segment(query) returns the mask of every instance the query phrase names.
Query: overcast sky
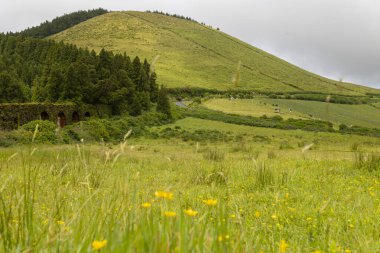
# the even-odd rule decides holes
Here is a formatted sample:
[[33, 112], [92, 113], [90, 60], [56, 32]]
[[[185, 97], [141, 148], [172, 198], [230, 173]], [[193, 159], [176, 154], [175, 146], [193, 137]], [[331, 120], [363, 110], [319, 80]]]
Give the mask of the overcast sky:
[[57, 16], [79, 10], [84, 10], [101, 7], [111, 10], [160, 10], [171, 13], [181, 14], [220, 28], [225, 32], [308, 70], [330, 78], [337, 79], [380, 88], [380, 0], [227, 0], [63, 0], [0, 0], [0, 32], [13, 31], [18, 31], [28, 27], [37, 25], [43, 21], [52, 19]]

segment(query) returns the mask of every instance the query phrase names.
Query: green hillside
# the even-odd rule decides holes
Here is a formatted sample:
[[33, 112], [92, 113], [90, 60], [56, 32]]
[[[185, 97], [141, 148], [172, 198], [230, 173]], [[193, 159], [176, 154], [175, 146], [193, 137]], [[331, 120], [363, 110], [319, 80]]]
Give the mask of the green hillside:
[[232, 79], [236, 74], [239, 63], [241, 60], [241, 67], [239, 89], [280, 92], [292, 92], [309, 91], [329, 93], [352, 94], [363, 94], [367, 92], [378, 92], [370, 88], [329, 80], [301, 69], [224, 33], [192, 21], [159, 14], [136, 12], [111, 12], [86, 21], [51, 37], [56, 40], [60, 40], [99, 51], [103, 48], [120, 53], [125, 52], [129, 55], [137, 55], [141, 58], [146, 58], [151, 62], [157, 60], [156, 69], [160, 83], [172, 87], [194, 87], [211, 88], [223, 90], [233, 88]]
[[[380, 128], [380, 119], [378, 116], [380, 113], [380, 109], [370, 104], [357, 105], [337, 104], [312, 101], [294, 100], [274, 99], [259, 98], [255, 99], [232, 100], [224, 99], [210, 99], [204, 103], [205, 106], [211, 109], [240, 115], [257, 116], [267, 115], [272, 117], [278, 115], [286, 119], [290, 118], [319, 119], [332, 122], [338, 124], [354, 125], [372, 128]], [[281, 110], [280, 113], [275, 113], [273, 104], [278, 105]]]

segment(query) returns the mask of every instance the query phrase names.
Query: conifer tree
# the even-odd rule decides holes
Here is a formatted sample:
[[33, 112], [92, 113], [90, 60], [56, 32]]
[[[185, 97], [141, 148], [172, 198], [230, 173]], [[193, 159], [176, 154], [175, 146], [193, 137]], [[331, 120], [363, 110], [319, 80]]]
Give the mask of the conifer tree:
[[129, 109], [128, 110], [130, 115], [132, 116], [136, 116], [141, 115], [142, 111], [141, 105], [137, 96], [136, 97], [136, 93], [132, 93], [129, 97], [128, 106]]
[[158, 94], [157, 106], [156, 111], [164, 114], [170, 119], [172, 118], [170, 102], [168, 96], [167, 91], [162, 85], [161, 88]]

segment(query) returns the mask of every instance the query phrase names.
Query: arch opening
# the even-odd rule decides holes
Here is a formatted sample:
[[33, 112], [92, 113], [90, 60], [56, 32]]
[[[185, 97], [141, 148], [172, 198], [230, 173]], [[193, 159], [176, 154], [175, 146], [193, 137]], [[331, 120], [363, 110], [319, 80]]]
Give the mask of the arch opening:
[[41, 120], [49, 120], [49, 114], [45, 111], [43, 111], [40, 115]]
[[83, 115], [87, 118], [89, 118], [91, 116], [89, 112], [87, 112]]
[[78, 112], [76, 111], [74, 111], [72, 115], [72, 123], [75, 123], [80, 121], [80, 117]]
[[61, 111], [58, 115], [58, 119], [57, 122], [58, 126], [62, 128], [65, 127], [66, 123], [66, 117], [64, 113], [62, 112]]

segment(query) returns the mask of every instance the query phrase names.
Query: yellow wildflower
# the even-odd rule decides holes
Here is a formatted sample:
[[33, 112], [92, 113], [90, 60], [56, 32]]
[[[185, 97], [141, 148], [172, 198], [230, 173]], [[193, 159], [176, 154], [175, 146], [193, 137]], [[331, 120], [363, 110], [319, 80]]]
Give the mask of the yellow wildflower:
[[275, 220], [276, 218], [277, 220], [277, 218], [276, 214], [274, 214], [270, 217]]
[[66, 223], [64, 221], [60, 220], [58, 220], [57, 223], [59, 225], [64, 225]]
[[92, 245], [93, 250], [100, 250], [106, 246], [107, 242], [107, 240], [103, 240], [99, 241], [97, 240], [95, 240], [93, 241], [91, 247]]
[[147, 202], [143, 203], [141, 206], [144, 208], [150, 208], [151, 207], [151, 203]]
[[199, 212], [195, 211], [190, 208], [190, 209], [184, 211], [185, 214], [191, 217], [195, 217], [198, 213]]
[[218, 202], [217, 200], [211, 199], [206, 199], [208, 200], [203, 200], [203, 203], [209, 206], [216, 206]]
[[235, 214], [231, 214], [230, 217], [231, 218], [233, 219], [237, 217], [236, 216]]
[[218, 239], [219, 242], [222, 242], [223, 240], [223, 236], [221, 235], [219, 235], [217, 239]]
[[350, 253], [353, 252], [349, 249], [346, 249], [345, 252], [346, 253]]
[[287, 249], [289, 246], [286, 242], [285, 240], [281, 240], [280, 243], [279, 249], [280, 253], [285, 253]]
[[315, 250], [315, 251], [312, 252], [314, 253], [321, 253], [323, 252], [319, 250]]
[[262, 215], [261, 214], [259, 211], [256, 211], [254, 214], [255, 217], [258, 218]]
[[173, 193], [169, 192], [161, 191], [156, 191], [155, 194], [156, 197], [160, 198], [169, 199], [167, 200], [172, 200], [173, 198]]
[[169, 217], [175, 217], [176, 215], [176, 213], [172, 211], [166, 211], [168, 212], [164, 212], [164, 216]]

